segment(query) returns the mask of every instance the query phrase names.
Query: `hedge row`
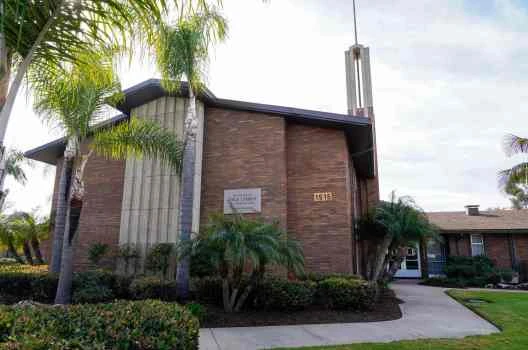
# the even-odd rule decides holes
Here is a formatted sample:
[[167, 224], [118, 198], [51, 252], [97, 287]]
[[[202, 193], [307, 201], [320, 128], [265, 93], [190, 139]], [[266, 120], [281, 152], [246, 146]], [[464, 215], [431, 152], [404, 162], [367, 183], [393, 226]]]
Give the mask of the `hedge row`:
[[[74, 273], [72, 301], [76, 303], [94, 303], [107, 302], [117, 299], [134, 299], [139, 300], [150, 299], [175, 300], [176, 289], [174, 282], [163, 281], [155, 277], [140, 277], [133, 280], [130, 278], [103, 271], [89, 271]], [[5, 272], [0, 274], [0, 303], [11, 304], [23, 300], [32, 300], [44, 303], [53, 302], [57, 287], [58, 276], [52, 274], [44, 273]]]
[[148, 349], [185, 350], [198, 349], [199, 322], [189, 311], [176, 304], [150, 300], [144, 301], [123, 301], [107, 304], [80, 304], [67, 307], [47, 306], [0, 306], [0, 349], [6, 349], [135, 349], [139, 350]]
[[[377, 295], [375, 286], [355, 276], [336, 276], [335, 277], [317, 278], [316, 281], [308, 279], [297, 281], [282, 279], [267, 279], [259, 284], [246, 303], [247, 307], [259, 310], [300, 310], [312, 305], [322, 305], [330, 309], [368, 310], [373, 307]], [[222, 305], [222, 293], [221, 282], [219, 278], [206, 277], [192, 281], [197, 301]]]

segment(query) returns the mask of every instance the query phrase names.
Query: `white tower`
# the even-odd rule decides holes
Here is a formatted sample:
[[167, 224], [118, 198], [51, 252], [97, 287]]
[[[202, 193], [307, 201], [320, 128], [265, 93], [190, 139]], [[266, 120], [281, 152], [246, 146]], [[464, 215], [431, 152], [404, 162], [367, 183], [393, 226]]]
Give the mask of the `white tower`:
[[369, 48], [356, 43], [345, 52], [346, 77], [347, 87], [347, 94], [348, 114], [359, 116], [372, 117], [373, 113], [373, 105], [370, 62]]

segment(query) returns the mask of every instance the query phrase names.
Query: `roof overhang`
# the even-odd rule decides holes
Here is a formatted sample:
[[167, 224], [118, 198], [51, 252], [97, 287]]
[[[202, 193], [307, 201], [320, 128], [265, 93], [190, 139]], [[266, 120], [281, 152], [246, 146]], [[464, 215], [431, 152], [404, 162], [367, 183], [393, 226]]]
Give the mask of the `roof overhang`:
[[[349, 147], [358, 175], [364, 177], [375, 177], [374, 163], [373, 134], [369, 118], [364, 117], [310, 110], [281, 106], [256, 103], [216, 98], [214, 94], [205, 88], [198, 96], [206, 107], [221, 108], [232, 110], [246, 111], [284, 117], [287, 121], [322, 127], [339, 128], [345, 131]], [[188, 96], [188, 86], [186, 82], [182, 82], [178, 90], [171, 92], [167, 91], [163, 88], [159, 79], [150, 79], [124, 90], [124, 99], [115, 107], [123, 113], [98, 125], [98, 127], [108, 127], [128, 119], [133, 109], [155, 99], [166, 96]], [[63, 153], [66, 141], [62, 138], [25, 152], [26, 157], [54, 165]]]

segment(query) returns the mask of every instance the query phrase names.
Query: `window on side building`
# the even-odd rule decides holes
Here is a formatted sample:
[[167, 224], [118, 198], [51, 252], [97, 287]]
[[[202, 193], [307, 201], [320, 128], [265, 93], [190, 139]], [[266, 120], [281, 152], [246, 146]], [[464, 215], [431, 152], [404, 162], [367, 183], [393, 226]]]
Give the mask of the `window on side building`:
[[485, 255], [484, 248], [483, 236], [480, 234], [472, 234], [470, 235], [471, 245], [471, 250], [472, 256], [478, 256]]

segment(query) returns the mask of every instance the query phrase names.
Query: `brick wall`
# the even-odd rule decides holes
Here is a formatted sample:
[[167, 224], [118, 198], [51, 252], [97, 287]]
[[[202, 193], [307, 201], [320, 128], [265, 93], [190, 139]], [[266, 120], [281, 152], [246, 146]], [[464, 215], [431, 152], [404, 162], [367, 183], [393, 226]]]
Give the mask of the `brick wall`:
[[[288, 233], [301, 241], [304, 247], [306, 270], [316, 272], [352, 272], [353, 253], [351, 209], [352, 195], [350, 189], [351, 181], [346, 140], [344, 132], [340, 130], [328, 129], [289, 123], [287, 131], [288, 189]], [[337, 197], [331, 201], [314, 201], [313, 196], [314, 192], [333, 192]]]
[[505, 234], [484, 234], [484, 244], [485, 254], [494, 262], [497, 267], [504, 268], [512, 268], [512, 261], [510, 251], [511, 250], [510, 246], [509, 235]]
[[262, 216], [269, 219], [279, 220], [282, 228], [286, 228], [287, 207], [286, 198], [287, 185], [286, 180], [286, 127], [284, 118], [255, 113], [234, 111], [214, 108], [207, 108], [205, 114], [205, 130], [201, 206], [201, 224], [205, 224], [212, 213], [223, 212], [223, 203], [224, 189], [247, 188], [262, 188]]
[[[85, 200], [80, 221], [80, 233], [76, 247], [74, 265], [76, 270], [81, 270], [88, 267], [88, 249], [91, 244], [96, 242], [109, 244], [114, 250], [118, 245], [122, 197], [123, 189], [124, 161], [108, 160], [94, 154], [88, 162], [85, 171]], [[57, 167], [52, 209], [52, 214], [55, 208], [60, 170], [60, 161]], [[43, 244], [43, 249], [48, 260], [51, 256], [51, 239]], [[108, 267], [113, 267], [112, 262], [107, 260]]]

